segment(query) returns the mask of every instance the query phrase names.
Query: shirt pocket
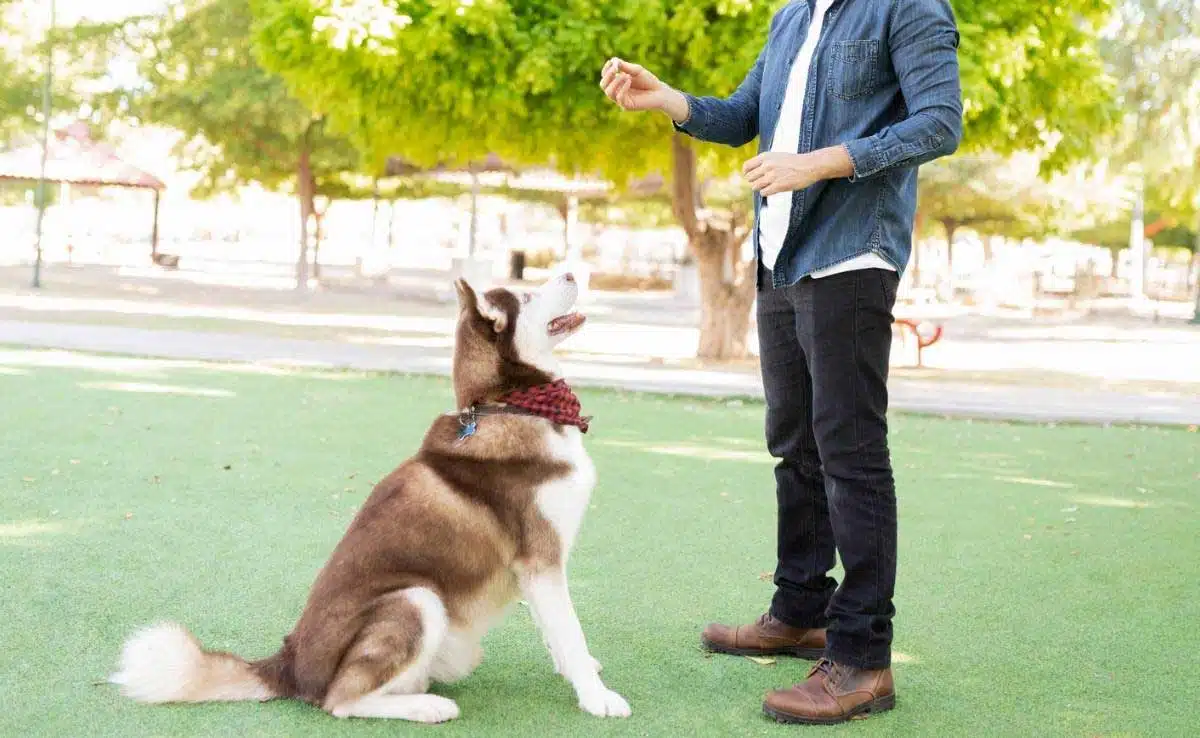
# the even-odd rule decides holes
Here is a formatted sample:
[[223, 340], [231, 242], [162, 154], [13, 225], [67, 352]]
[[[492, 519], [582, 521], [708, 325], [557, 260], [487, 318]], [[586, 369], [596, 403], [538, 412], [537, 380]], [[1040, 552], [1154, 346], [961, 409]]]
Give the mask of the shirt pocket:
[[833, 95], [844, 100], [851, 100], [869, 95], [877, 89], [879, 80], [878, 67], [880, 42], [875, 39], [836, 41], [831, 48], [831, 63], [828, 75], [828, 88]]

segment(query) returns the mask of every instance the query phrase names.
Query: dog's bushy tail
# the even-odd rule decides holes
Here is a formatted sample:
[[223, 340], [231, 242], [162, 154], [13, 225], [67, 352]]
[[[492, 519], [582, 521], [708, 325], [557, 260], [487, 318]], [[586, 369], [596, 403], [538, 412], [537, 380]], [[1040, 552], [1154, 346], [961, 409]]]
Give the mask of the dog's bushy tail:
[[184, 627], [171, 623], [164, 623], [140, 630], [128, 639], [123, 648], [116, 673], [110, 677], [110, 682], [119, 685], [122, 694], [139, 702], [148, 703], [268, 700], [279, 695], [261, 678], [254, 667], [242, 658], [229, 653], [206, 651]]

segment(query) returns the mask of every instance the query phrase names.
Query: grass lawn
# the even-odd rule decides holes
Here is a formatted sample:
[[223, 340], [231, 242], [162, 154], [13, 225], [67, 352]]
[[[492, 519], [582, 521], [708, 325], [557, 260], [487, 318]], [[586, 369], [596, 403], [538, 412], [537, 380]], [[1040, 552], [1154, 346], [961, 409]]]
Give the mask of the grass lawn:
[[771, 463], [761, 448], [761, 406], [595, 392], [584, 393], [585, 410], [597, 418], [588, 440], [601, 480], [572, 563], [574, 598], [608, 684], [630, 699], [633, 719], [606, 722], [577, 711], [569, 686], [555, 676], [526, 610], [520, 607], [488, 638], [485, 664], [468, 681], [439, 691], [460, 701], [464, 717], [440, 728], [367, 721], [339, 722], [299, 703], [143, 707], [124, 700], [103, 683], [123, 637], [140, 625], [169, 617], [187, 624], [207, 645], [258, 658], [273, 652], [296, 618], [313, 577], [372, 484], [415, 448], [431, 417], [451, 404], [444, 380], [390, 376], [296, 373], [81, 356], [68, 367], [39, 365], [17, 351], [0, 362], [0, 574], [5, 590], [0, 618], [0, 681], [6, 686], [0, 724], [2, 736], [574, 736], [792, 735], [806, 732], [917, 736], [1200, 735], [1196, 709], [1200, 680], [1189, 650], [1198, 626], [1200, 436], [1185, 430], [1022, 426], [899, 416], [892, 423], [902, 519], [896, 653], [899, 707], [891, 713], [839, 729], [785, 728], [765, 721], [758, 710], [763, 691], [804, 678], [804, 663], [784, 660], [769, 665], [700, 653], [697, 634], [709, 619], [753, 619], [770, 599], [774, 525]]

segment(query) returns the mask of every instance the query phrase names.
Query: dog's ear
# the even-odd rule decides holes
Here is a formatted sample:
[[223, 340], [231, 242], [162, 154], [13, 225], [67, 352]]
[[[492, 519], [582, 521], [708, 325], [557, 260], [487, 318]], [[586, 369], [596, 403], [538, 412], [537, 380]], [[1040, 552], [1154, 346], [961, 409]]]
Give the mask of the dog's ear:
[[461, 312], [472, 311], [491, 324], [496, 334], [504, 331], [507, 325], [507, 315], [488, 300], [485, 296], [481, 298], [471, 285], [464, 278], [459, 278], [455, 282]]
[[461, 311], [472, 310], [476, 309], [478, 302], [477, 294], [468, 282], [462, 278], [457, 278], [454, 283], [458, 298], [459, 306]]

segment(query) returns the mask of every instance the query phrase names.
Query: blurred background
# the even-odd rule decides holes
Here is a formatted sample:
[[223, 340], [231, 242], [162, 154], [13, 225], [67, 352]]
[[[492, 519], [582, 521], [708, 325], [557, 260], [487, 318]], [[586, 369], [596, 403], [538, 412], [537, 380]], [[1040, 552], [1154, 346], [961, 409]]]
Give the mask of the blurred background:
[[[506, 2], [367, 0], [0, 0], [0, 343], [208, 358], [288, 357], [333, 365], [442, 371], [447, 364], [454, 275], [505, 283], [536, 283], [554, 269], [571, 268], [587, 277], [592, 327], [565, 347], [577, 374], [599, 384], [756, 395], [749, 191], [735, 174], [754, 150], [727, 151], [676, 137], [662, 116], [621, 114], [597, 87], [600, 66], [613, 54], [643, 62], [670, 84], [701, 94], [731, 93], [756, 57], [777, 1]], [[897, 307], [894, 392], [902, 408], [1016, 414], [1200, 423], [1200, 10], [1192, 0], [957, 1], [967, 135], [958, 155], [922, 168], [915, 248]], [[174, 344], [162, 332], [188, 335]]]

